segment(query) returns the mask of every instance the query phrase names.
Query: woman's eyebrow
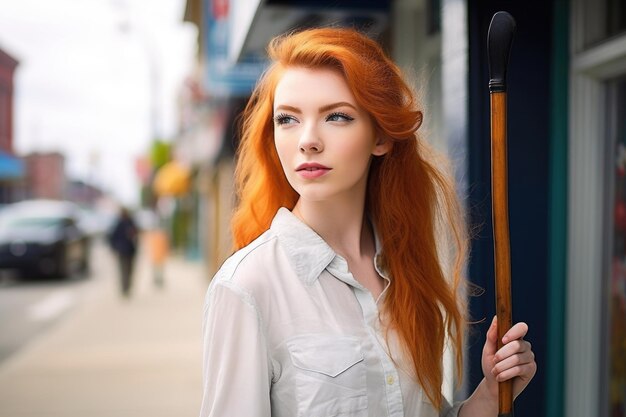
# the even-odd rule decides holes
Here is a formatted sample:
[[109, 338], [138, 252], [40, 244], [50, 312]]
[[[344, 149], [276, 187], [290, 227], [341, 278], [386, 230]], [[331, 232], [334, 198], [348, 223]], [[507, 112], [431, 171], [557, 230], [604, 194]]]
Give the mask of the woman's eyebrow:
[[293, 106], [285, 105], [280, 105], [276, 107], [275, 112], [279, 110], [283, 110], [290, 111], [296, 113], [302, 113], [302, 111], [298, 108]]
[[339, 102], [331, 104], [319, 108], [319, 112], [321, 113], [329, 111], [339, 107], [343, 107], [345, 106], [353, 108], [355, 110], [357, 110], [355, 106], [347, 102]]
[[[355, 110], [357, 110], [355, 106], [348, 102], [338, 102], [323, 106], [319, 108], [319, 112], [322, 113], [332, 110], [336, 108], [345, 106], [353, 108]], [[303, 112], [297, 107], [286, 105], [280, 105], [276, 107], [275, 111], [284, 110], [293, 112], [301, 114]]]

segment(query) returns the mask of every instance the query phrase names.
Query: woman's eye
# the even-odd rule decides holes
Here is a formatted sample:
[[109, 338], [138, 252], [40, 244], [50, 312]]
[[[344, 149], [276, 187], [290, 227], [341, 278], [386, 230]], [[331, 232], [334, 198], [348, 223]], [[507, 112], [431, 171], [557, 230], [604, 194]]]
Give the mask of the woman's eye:
[[351, 121], [355, 119], [344, 113], [339, 112], [335, 112], [327, 116], [326, 121], [336, 122], [345, 121]]
[[274, 117], [274, 119], [275, 123], [279, 125], [290, 124], [297, 122], [297, 121], [294, 117], [284, 114], [279, 114]]

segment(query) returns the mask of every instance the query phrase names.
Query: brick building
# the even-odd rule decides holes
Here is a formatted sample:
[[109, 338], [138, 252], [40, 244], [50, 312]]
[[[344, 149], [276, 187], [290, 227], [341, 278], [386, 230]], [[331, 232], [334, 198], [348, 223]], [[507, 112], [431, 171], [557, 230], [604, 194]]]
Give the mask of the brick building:
[[25, 180], [29, 199], [30, 198], [61, 199], [65, 198], [66, 192], [67, 181], [65, 173], [65, 158], [61, 153], [55, 152], [42, 153], [36, 152], [23, 157], [26, 171]]
[[16, 200], [20, 183], [24, 173], [24, 166], [20, 159], [14, 156], [13, 149], [13, 77], [18, 61], [0, 48], [0, 205], [12, 202]]

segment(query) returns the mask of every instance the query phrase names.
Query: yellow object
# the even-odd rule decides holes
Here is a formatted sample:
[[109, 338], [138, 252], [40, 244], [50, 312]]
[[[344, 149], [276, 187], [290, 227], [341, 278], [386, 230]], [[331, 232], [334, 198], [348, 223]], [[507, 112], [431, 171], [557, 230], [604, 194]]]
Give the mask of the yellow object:
[[156, 174], [153, 183], [153, 189], [157, 195], [164, 196], [177, 196], [182, 195], [188, 192], [190, 188], [190, 173], [188, 169], [176, 161], [170, 161], [161, 167]]

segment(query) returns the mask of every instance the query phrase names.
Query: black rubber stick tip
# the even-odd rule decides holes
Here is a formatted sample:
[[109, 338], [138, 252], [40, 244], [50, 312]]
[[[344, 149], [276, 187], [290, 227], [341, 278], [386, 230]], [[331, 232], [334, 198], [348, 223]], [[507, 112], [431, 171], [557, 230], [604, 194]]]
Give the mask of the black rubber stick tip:
[[490, 92], [506, 91], [506, 72], [514, 33], [516, 28], [516, 24], [514, 19], [508, 12], [500, 11], [493, 15], [489, 28], [488, 35], [488, 49], [489, 71], [490, 78], [489, 85]]

